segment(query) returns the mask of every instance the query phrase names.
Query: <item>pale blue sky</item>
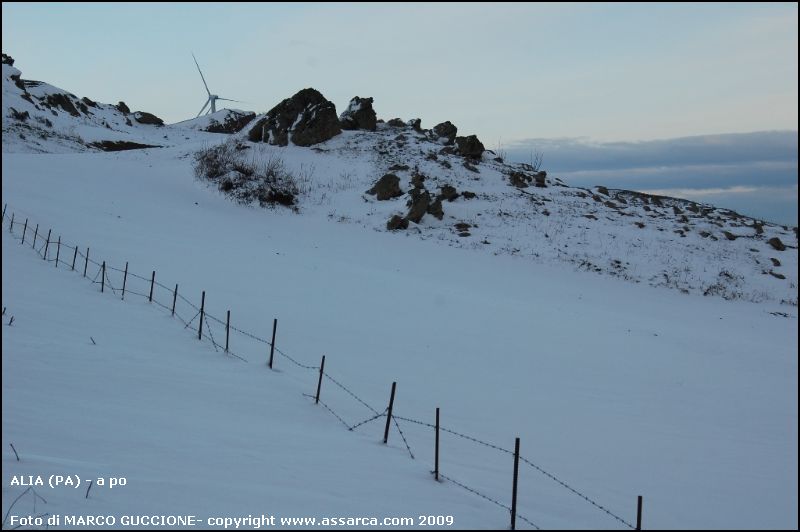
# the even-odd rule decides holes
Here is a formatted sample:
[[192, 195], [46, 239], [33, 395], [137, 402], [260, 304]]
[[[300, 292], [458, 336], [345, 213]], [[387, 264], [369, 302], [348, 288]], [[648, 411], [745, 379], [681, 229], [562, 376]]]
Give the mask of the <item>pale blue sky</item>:
[[482, 4], [301, 4], [3, 4], [3, 51], [14, 57], [25, 78], [42, 79], [80, 95], [107, 102], [124, 100], [133, 108], [150, 111], [171, 122], [195, 116], [206, 98], [190, 54], [194, 50], [213, 92], [250, 103], [240, 106], [263, 112], [303, 87], [314, 86], [343, 110], [352, 95], [373, 96], [379, 117], [422, 117], [424, 126], [450, 119], [465, 133], [477, 133], [487, 145], [534, 137], [588, 137], [598, 141], [655, 139], [693, 135], [797, 128], [797, 4], [558, 5]]

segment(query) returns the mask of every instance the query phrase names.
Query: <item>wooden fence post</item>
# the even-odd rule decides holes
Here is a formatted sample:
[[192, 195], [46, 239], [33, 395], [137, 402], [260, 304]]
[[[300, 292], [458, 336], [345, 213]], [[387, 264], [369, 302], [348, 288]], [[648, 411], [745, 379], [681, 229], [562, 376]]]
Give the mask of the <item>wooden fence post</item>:
[[273, 367], [273, 362], [275, 346], [275, 342], [277, 323], [277, 318], [274, 318], [273, 324], [272, 341], [270, 345], [270, 357], [268, 365], [271, 370]]
[[87, 249], [85, 257], [85, 263], [84, 268], [83, 277], [86, 277], [88, 264], [89, 254], [90, 249], [87, 245]]
[[25, 240], [27, 227], [28, 221], [27, 217], [24, 224], [22, 239], [21, 244], [24, 244]]
[[11, 220], [9, 228], [9, 232], [13, 234], [13, 230], [14, 220], [15, 213], [12, 212]]
[[226, 337], [225, 352], [227, 353], [229, 349], [229, 343], [230, 321], [230, 310], [227, 311], [226, 328]]
[[121, 299], [124, 300], [126, 285], [128, 270], [128, 264], [129, 264], [126, 260], [126, 264], [125, 266], [123, 283], [122, 290], [122, 295]]
[[384, 444], [387, 444], [389, 431], [392, 415], [393, 404], [395, 396], [396, 386], [396, 382], [393, 382], [392, 385], [390, 398], [387, 415], [387, 421], [385, 426], [384, 439]]
[[200, 318], [198, 332], [198, 339], [202, 340], [202, 327], [204, 315], [204, 307], [205, 295], [205, 291], [203, 291], [201, 301]]
[[515, 530], [516, 522], [517, 495], [518, 481], [518, 474], [520, 442], [520, 438], [518, 436], [515, 441], [514, 464], [513, 484], [512, 493], [511, 520], [511, 530]]
[[36, 242], [38, 235], [38, 224], [39, 226], [38, 222], [35, 229], [34, 239], [32, 244], [32, 248], [35, 249]]
[[149, 296], [149, 302], [152, 302], [153, 292], [155, 275], [155, 271], [152, 271], [151, 282], [151, 284]]
[[636, 526], [636, 530], [642, 530], [641, 525], [642, 527], [642, 511], [643, 497], [640, 495], [637, 500], [637, 511]]
[[324, 373], [325, 357], [323, 354], [320, 368], [318, 384], [316, 392], [315, 403], [318, 404], [320, 395], [321, 385], [323, 378]]
[[104, 292], [104, 287], [105, 275], [106, 265], [105, 261], [102, 262], [101, 273], [101, 292]]
[[76, 270], [75, 269], [75, 265], [77, 256], [78, 249], [76, 244], [73, 256], [72, 265], [72, 271]]
[[58, 265], [60, 254], [61, 241], [61, 237], [60, 234], [58, 238], [57, 249], [57, 253], [55, 265], [56, 269], [58, 266]]
[[48, 252], [50, 239], [51, 233], [51, 229], [49, 229], [48, 232], [46, 244], [44, 252], [43, 260], [47, 260], [47, 256]]
[[175, 314], [175, 310], [177, 297], [178, 288], [178, 285], [176, 282], [176, 284], [173, 297], [172, 312], [172, 316], [176, 315]]
[[436, 409], [435, 438], [435, 468], [434, 472], [436, 481], [440, 480], [439, 479], [439, 466], [440, 432], [440, 409], [438, 406]]
[[7, 203], [5, 203], [3, 209], [2, 216], [3, 220], [5, 219], [5, 215], [7, 206]]

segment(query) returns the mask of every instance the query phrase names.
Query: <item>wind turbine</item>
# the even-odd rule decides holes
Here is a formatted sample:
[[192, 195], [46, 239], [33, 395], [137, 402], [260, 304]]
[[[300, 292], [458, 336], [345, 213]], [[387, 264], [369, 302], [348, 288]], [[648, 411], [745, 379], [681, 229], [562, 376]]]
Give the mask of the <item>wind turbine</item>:
[[230, 99], [220, 97], [211, 93], [204, 78], [203, 74], [195, 57], [193, 53], [192, 54], [193, 58], [200, 74], [206, 90], [208, 94], [208, 98], [201, 109], [197, 116], [198, 117], [203, 114], [203, 112], [210, 103], [210, 107], [207, 114], [216, 112], [216, 101], [219, 100], [229, 101], [239, 103], [243, 103], [238, 101]]

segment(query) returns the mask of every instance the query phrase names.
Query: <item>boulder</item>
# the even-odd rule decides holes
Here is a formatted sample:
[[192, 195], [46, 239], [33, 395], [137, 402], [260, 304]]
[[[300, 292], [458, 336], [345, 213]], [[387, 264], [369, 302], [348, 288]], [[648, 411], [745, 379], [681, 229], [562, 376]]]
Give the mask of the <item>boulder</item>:
[[230, 110], [229, 110], [222, 123], [212, 119], [210, 124], [205, 129], [205, 131], [215, 133], [223, 133], [232, 134], [240, 131], [256, 117], [255, 113], [251, 112], [242, 113]]
[[408, 121], [407, 124], [409, 126], [416, 131], [420, 133], [424, 132], [423, 131], [421, 127], [421, 119], [419, 118], [415, 118]]
[[387, 230], [407, 229], [409, 223], [407, 219], [396, 214], [387, 222]]
[[134, 117], [137, 122], [144, 124], [162, 126], [164, 121], [154, 115], [150, 113], [144, 112], [139, 111], [139, 112], [134, 113]]
[[387, 125], [394, 127], [406, 127], [406, 123], [401, 119], [399, 118], [392, 118], [394, 119], [390, 119], [387, 123]]
[[400, 178], [393, 174], [386, 174], [379, 179], [371, 189], [366, 192], [369, 194], [376, 195], [377, 200], [386, 200], [401, 196], [403, 193], [399, 186]]
[[377, 119], [376, 114], [372, 106], [373, 98], [362, 98], [357, 96], [352, 98], [347, 109], [341, 114], [340, 118], [341, 128], [347, 130], [355, 130], [359, 129], [372, 131], [376, 131]]
[[444, 212], [442, 206], [442, 198], [440, 197], [433, 202], [428, 206], [427, 213], [430, 214], [440, 220], [443, 220]]
[[512, 186], [519, 188], [527, 188], [531, 181], [531, 177], [522, 172], [516, 171], [512, 171], [509, 175], [509, 179]]
[[341, 128], [334, 104], [325, 99], [323, 95], [313, 88], [307, 88], [286, 99], [274, 107], [249, 130], [248, 139], [255, 142], [267, 142], [273, 145], [286, 146], [290, 140], [297, 146], [309, 146], [323, 142], [341, 133]]
[[464, 137], [456, 137], [455, 141], [457, 145], [459, 154], [467, 158], [475, 160], [479, 160], [485, 150], [484, 145], [479, 140], [476, 135], [472, 135]]
[[433, 129], [433, 137], [439, 142], [446, 145], [452, 145], [456, 139], [457, 127], [449, 121], [444, 122], [436, 125]]
[[115, 107], [122, 113], [127, 115], [131, 112], [128, 106], [122, 101], [120, 101]]
[[778, 237], [773, 237], [768, 240], [767, 243], [772, 246], [775, 250], [781, 251], [785, 251], [786, 247]]
[[445, 185], [440, 188], [441, 191], [438, 197], [442, 200], [447, 200], [445, 201], [451, 202], [459, 197], [459, 193], [457, 192], [456, 188], [450, 185]]
[[406, 218], [415, 223], [419, 223], [428, 210], [430, 203], [430, 195], [428, 191], [424, 189], [412, 189], [411, 193], [410, 208]]

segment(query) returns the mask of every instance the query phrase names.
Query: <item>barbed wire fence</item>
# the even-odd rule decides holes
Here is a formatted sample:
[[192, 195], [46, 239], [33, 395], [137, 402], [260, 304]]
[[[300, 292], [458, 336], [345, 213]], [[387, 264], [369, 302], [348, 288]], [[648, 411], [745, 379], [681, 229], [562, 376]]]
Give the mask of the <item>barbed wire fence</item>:
[[[410, 441], [409, 426], [423, 430], [414, 434], [419, 440], [436, 432], [436, 472], [432, 471], [439, 482], [446, 481], [511, 513], [511, 528], [515, 529], [515, 518], [538, 530], [541, 526], [516, 511], [516, 464], [513, 501], [510, 506], [476, 488], [439, 471], [439, 439], [440, 433], [485, 450], [516, 458], [515, 463], [520, 462], [555, 483], [626, 528], [641, 531], [641, 513], [642, 497], [638, 497], [636, 521], [635, 525], [567, 482], [546, 470], [531, 460], [509, 449], [449, 428], [418, 419], [397, 415], [392, 409], [393, 395], [388, 407], [379, 410], [324, 369], [324, 362], [320, 365], [304, 363], [277, 346], [275, 341], [231, 325], [229, 310], [224, 321], [205, 310], [205, 292], [199, 307], [179, 291], [179, 284], [169, 286], [156, 279], [156, 270], [149, 277], [134, 273], [126, 262], [124, 269], [93, 258], [88, 247], [85, 252], [78, 246], [65, 243], [60, 234], [55, 241], [51, 229], [44, 236], [38, 225], [32, 230], [28, 218], [22, 223], [14, 214], [8, 215], [6, 203], [2, 212], [3, 228], [7, 225], [11, 237], [22, 245], [29, 245], [34, 252], [46, 262], [77, 273], [110, 294], [123, 300], [132, 296], [146, 300], [168, 313], [187, 329], [196, 330], [198, 339], [209, 343], [215, 351], [243, 363], [253, 362], [242, 353], [259, 352], [263, 357], [269, 356], [270, 365], [275, 352], [297, 369], [318, 374], [317, 394], [301, 393], [321, 405], [352, 433], [378, 420], [386, 417], [385, 435], [394, 426], [410, 458], [416, 459]], [[231, 331], [248, 342], [237, 352], [232, 350], [229, 343]], [[334, 385], [326, 387], [327, 401], [320, 400], [320, 388], [323, 380]], [[356, 407], [370, 412], [366, 418], [356, 413]], [[356, 421], [347, 421], [347, 417], [355, 417]], [[400, 422], [407, 424], [404, 432]], [[330, 405], [337, 403], [337, 410]]]

